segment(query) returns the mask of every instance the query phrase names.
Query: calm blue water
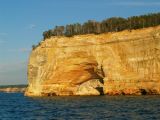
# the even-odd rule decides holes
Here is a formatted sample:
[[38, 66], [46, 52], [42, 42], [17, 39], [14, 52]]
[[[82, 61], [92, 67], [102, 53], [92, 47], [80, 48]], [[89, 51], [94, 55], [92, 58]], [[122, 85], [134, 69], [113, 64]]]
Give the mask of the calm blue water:
[[99, 120], [103, 119], [112, 120], [160, 120], [160, 96], [96, 96], [70, 97], [72, 96], [66, 97], [60, 97], [58, 96], [50, 98], [48, 97], [36, 97], [38, 98], [25, 97], [20, 93], [0, 93], [0, 120], [34, 120], [46, 120], [50, 119], [67, 120], [75, 120], [79, 119], [94, 120]]

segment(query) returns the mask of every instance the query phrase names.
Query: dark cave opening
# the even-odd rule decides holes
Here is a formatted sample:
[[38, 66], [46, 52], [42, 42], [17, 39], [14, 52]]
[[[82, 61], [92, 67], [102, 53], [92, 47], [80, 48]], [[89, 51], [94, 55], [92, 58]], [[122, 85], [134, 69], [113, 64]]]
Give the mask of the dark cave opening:
[[147, 93], [148, 92], [144, 89], [140, 89], [142, 95], [146, 95]]
[[[97, 74], [99, 77], [99, 82], [103, 84], [104, 86], [104, 82], [105, 74], [103, 70], [103, 66], [101, 64], [100, 68], [97, 69]], [[99, 91], [100, 95], [104, 95], [104, 88], [102, 87], [97, 87], [95, 88]]]

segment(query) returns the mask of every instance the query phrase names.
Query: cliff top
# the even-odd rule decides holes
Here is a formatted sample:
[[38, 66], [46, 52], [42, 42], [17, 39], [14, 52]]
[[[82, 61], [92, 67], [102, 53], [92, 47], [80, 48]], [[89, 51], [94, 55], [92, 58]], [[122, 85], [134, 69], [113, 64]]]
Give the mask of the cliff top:
[[[154, 35], [159, 35], [159, 33], [155, 34], [159, 29], [160, 31], [160, 26], [156, 26], [154, 27], [145, 28], [133, 30], [132, 31], [126, 30], [118, 32], [113, 32], [98, 34], [99, 35], [92, 34], [80, 35], [76, 35], [71, 37], [61, 36], [53, 36], [42, 41], [40, 43], [37, 47], [39, 46], [43, 48], [43, 47], [48, 48], [55, 46], [58, 47], [77, 46], [87, 45], [102, 44], [117, 42], [123, 42], [125, 38], [125, 41], [128, 40], [136, 39], [144, 35], [144, 37], [147, 37], [148, 34], [154, 33]], [[154, 36], [152, 37], [157, 37], [155, 36]]]

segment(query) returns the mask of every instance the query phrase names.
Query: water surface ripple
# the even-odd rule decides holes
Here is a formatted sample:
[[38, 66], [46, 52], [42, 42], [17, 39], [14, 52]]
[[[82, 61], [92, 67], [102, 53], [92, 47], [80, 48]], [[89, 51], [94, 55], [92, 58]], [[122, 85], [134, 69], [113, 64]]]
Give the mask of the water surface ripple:
[[58, 96], [52, 97], [26, 97], [22, 95], [24, 94], [18, 93], [0, 93], [0, 120], [51, 120], [49, 119], [56, 120], [76, 120], [80, 119], [93, 120], [102, 120], [104, 119], [109, 120], [160, 120], [160, 96], [74, 96], [62, 97]]

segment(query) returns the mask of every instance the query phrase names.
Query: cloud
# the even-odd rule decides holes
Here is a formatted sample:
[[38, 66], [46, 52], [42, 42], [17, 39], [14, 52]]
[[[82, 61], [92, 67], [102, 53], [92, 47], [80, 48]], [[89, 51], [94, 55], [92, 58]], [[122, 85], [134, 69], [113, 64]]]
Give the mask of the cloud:
[[8, 64], [6, 63], [0, 64], [0, 85], [15, 84], [26, 84], [27, 82], [27, 62], [16, 62], [12, 63], [8, 63]]
[[0, 39], [0, 44], [5, 42], [5, 41]]
[[6, 39], [4, 38], [0, 38], [0, 44], [6, 43]]
[[116, 5], [127, 6], [160, 6], [160, 2], [115, 2], [114, 4]]
[[18, 49], [10, 49], [7, 51], [12, 52], [30, 52], [31, 50], [31, 48], [20, 48]]
[[4, 32], [0, 32], [0, 44], [7, 42], [6, 41], [6, 37], [8, 34]]
[[37, 28], [36, 27], [36, 25], [35, 24], [31, 24], [26, 28], [31, 29]]
[[16, 62], [14, 63], [7, 63], [3, 64], [5, 63], [1, 64], [0, 65], [0, 73], [5, 73], [6, 72], [13, 71], [25, 68], [27, 64], [27, 62]]
[[32, 50], [29, 48], [21, 48], [17, 51], [22, 52], [28, 52]]
[[8, 35], [8, 34], [4, 32], [0, 32], [0, 36], [4, 36]]

